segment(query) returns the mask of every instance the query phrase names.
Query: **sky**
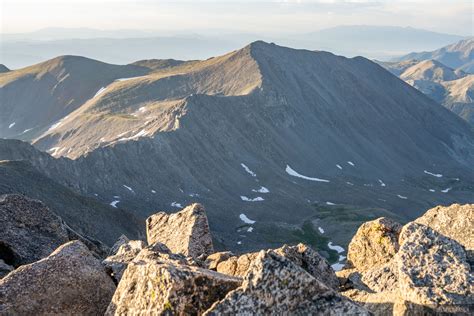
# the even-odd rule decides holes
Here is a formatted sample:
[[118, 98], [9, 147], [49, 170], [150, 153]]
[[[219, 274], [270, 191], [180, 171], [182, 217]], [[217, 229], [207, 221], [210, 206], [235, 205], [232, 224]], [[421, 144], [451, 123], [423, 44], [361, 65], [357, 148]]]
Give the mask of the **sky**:
[[269, 0], [265, 1], [255, 0], [226, 0], [214, 1], [196, 0], [190, 1], [176, 0], [172, 1], [134, 0], [0, 0], [1, 33], [22, 33], [50, 27], [79, 28], [83, 27], [107, 30], [126, 29], [149, 30], [174, 33], [189, 32], [204, 34], [208, 33], [231, 32], [256, 33], [272, 35], [286, 33], [309, 32], [340, 25], [381, 25], [408, 26], [440, 32], [469, 36], [474, 35], [473, 24], [473, 0], [305, 0]]

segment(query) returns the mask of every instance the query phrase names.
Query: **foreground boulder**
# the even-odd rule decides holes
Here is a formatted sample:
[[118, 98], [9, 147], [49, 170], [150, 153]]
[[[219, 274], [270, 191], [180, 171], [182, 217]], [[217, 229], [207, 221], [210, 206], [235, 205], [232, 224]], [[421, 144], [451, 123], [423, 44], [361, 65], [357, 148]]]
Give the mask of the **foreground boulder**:
[[129, 262], [131, 262], [140, 252], [140, 251], [146, 247], [146, 244], [142, 241], [137, 240], [125, 242], [123, 238], [120, 238], [119, 241], [123, 241], [116, 251], [116, 253], [108, 257], [102, 262], [113, 278], [118, 284]]
[[474, 261], [474, 204], [466, 204], [464, 205], [454, 204], [448, 207], [438, 206], [429, 210], [421, 217], [415, 220], [415, 222], [428, 226], [439, 233], [456, 241], [464, 247], [471, 261]]
[[[470, 206], [454, 205], [448, 208], [438, 207], [430, 210], [420, 218], [404, 226], [398, 233], [398, 242], [389, 248], [393, 250], [398, 249], [394, 256], [390, 250], [390, 260], [369, 260], [365, 258], [357, 258], [357, 252], [352, 249], [352, 258], [356, 257], [355, 264], [337, 274], [344, 283], [342, 294], [362, 304], [377, 315], [385, 315], [393, 313], [394, 315], [417, 314], [456, 313], [469, 314], [474, 302], [474, 277], [465, 249], [469, 244], [470, 238], [443, 226], [449, 225], [468, 233], [473, 231], [474, 219], [469, 214]], [[358, 239], [357, 244], [362, 244], [359, 232], [365, 231], [364, 236], [376, 236], [374, 230], [366, 229], [375, 222], [370, 222], [362, 225], [354, 239]], [[373, 253], [380, 247], [380, 243], [366, 242], [364, 247], [357, 248], [360, 253]], [[454, 239], [446, 236], [440, 232], [445, 232], [449, 235], [464, 243], [464, 247]], [[461, 216], [456, 214], [455, 210], [460, 210]], [[364, 240], [373, 240], [372, 237]]]
[[347, 259], [348, 265], [360, 271], [364, 271], [379, 266], [383, 265], [390, 261], [397, 252], [399, 247], [398, 242], [398, 237], [402, 226], [398, 223], [387, 218], [381, 218], [367, 222], [361, 225], [357, 231], [356, 235], [352, 239], [348, 247], [348, 254]]
[[160, 244], [156, 244], [141, 251], [139, 255], [130, 263], [125, 271], [105, 315], [147, 314], [194, 315], [202, 314], [206, 310], [216, 301], [220, 300], [230, 291], [238, 287], [241, 283], [240, 279], [186, 264], [186, 260], [183, 255], [170, 253]]
[[72, 241], [61, 246], [49, 256], [39, 261], [27, 265], [23, 265], [0, 280], [0, 315], [50, 315], [54, 314], [71, 315], [99, 315], [104, 313], [115, 291], [115, 286], [112, 280], [105, 271], [99, 260], [95, 258], [86, 246], [81, 241]]
[[101, 243], [81, 235], [72, 230], [63, 220], [48, 209], [42, 202], [19, 195], [4, 195], [0, 197], [0, 257], [6, 264], [17, 267], [23, 264], [31, 263], [46, 257], [58, 247], [67, 242], [73, 240], [80, 240], [84, 243], [98, 256], [105, 256], [107, 252], [107, 248]]
[[474, 276], [471, 272], [463, 247], [455, 241], [438, 233], [429, 227], [424, 225], [412, 222], [403, 227], [400, 237], [401, 248], [396, 257], [396, 261], [398, 268], [398, 281], [401, 297], [406, 300], [415, 303], [425, 305], [474, 305]]
[[[301, 243], [294, 246], [285, 245], [274, 250], [275, 253], [288, 259], [298, 266], [304, 269], [314, 277], [330, 288], [335, 289], [339, 288], [339, 282], [334, 272], [325, 258], [310, 247]], [[246, 275], [251, 265], [258, 255], [258, 252], [242, 254], [241, 256], [230, 256], [226, 253], [214, 254], [205, 260], [212, 264], [211, 269], [215, 266], [215, 270], [221, 273], [242, 277]]]
[[173, 253], [178, 253], [195, 258], [202, 256], [207, 256], [214, 253], [213, 245], [206, 214], [203, 206], [199, 204], [195, 203], [174, 214], [167, 214], [163, 212], [157, 213], [149, 217], [146, 222], [147, 238], [148, 243], [151, 244], [158, 242], [165, 244]]
[[290, 315], [295, 314], [306, 315], [310, 314], [327, 315], [370, 315], [365, 309], [345, 298], [316, 279], [307, 272], [288, 259], [281, 256], [271, 251], [262, 251], [257, 255], [244, 279], [242, 286], [226, 295], [224, 299], [215, 303], [204, 315], [264, 315], [268, 314], [279, 315]]

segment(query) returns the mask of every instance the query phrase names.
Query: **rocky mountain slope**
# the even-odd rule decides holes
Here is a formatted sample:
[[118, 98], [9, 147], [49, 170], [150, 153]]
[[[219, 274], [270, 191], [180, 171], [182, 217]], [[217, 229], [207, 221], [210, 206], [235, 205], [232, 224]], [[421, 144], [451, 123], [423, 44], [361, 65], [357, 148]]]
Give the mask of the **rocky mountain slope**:
[[449, 109], [471, 124], [474, 124], [474, 105], [473, 101], [474, 81], [474, 75], [466, 73], [459, 69], [455, 70], [446, 66], [437, 60], [426, 60], [422, 61], [412, 60], [399, 62], [378, 62], [385, 68], [405, 81], [409, 84], [421, 91], [437, 102]]
[[396, 59], [395, 61], [419, 60], [420, 61], [432, 59], [440, 62], [448, 67], [470, 73], [474, 73], [474, 38], [469, 38], [455, 43], [430, 52], [411, 53]]
[[[290, 245], [238, 255], [228, 252], [215, 252], [203, 205], [193, 204], [172, 215], [154, 214], [147, 221], [147, 242], [120, 237], [103, 262], [80, 240], [66, 241], [48, 255], [51, 244], [60, 238], [64, 223], [57, 225], [58, 217], [49, 222], [43, 220], [42, 216], [55, 217], [44, 210], [40, 213], [28, 211], [11, 216], [10, 209], [34, 202], [20, 196], [4, 196], [0, 201], [8, 201], [6, 209], [1, 203], [0, 241], [0, 314], [103, 314], [107, 315], [138, 314], [246, 315], [251, 314], [398, 315], [468, 315], [474, 306], [472, 258], [474, 223], [474, 204], [435, 207], [414, 221], [403, 226], [389, 218], [380, 218], [363, 224], [351, 241], [348, 256], [349, 260], [342, 271], [335, 273], [318, 251], [304, 244]], [[28, 264], [11, 266], [12, 259], [25, 248], [43, 254], [43, 258]], [[36, 236], [25, 240], [25, 231], [31, 230]], [[178, 232], [172, 239], [169, 232]]]
[[[352, 234], [361, 222], [383, 216], [395, 217], [404, 222], [415, 217], [424, 209], [439, 204], [471, 201], [474, 184], [474, 132], [470, 126], [453, 114], [372, 62], [360, 57], [349, 59], [328, 53], [291, 49], [261, 42], [255, 42], [238, 51], [204, 61], [171, 63], [166, 69], [156, 65], [148, 74], [124, 81], [112, 81], [102, 89], [102, 83], [96, 86], [97, 95], [84, 97], [84, 103], [34, 140], [36, 147], [57, 157], [70, 157], [54, 159], [25, 145], [14, 151], [3, 150], [3, 160], [28, 160], [38, 171], [80, 194], [117, 208], [131, 210], [140, 218], [160, 210], [169, 212], [196, 201], [206, 204], [217, 247], [240, 251], [253, 250], [286, 242], [303, 241], [320, 246], [335, 264]], [[13, 146], [11, 141], [4, 141], [5, 147]]]

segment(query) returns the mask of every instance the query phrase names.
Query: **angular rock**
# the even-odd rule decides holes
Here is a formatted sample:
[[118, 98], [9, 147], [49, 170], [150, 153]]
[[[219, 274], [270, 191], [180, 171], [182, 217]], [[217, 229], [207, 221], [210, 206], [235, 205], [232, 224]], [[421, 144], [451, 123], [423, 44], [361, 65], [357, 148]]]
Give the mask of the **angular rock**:
[[463, 246], [464, 246], [471, 261], [474, 261], [474, 204], [466, 204], [464, 205], [454, 204], [448, 207], [438, 206], [429, 210], [422, 216], [415, 220], [415, 222], [428, 226], [439, 233], [456, 241]]
[[2, 278], [10, 272], [14, 270], [14, 267], [7, 264], [2, 260], [0, 258], [0, 278]]
[[[327, 261], [318, 253], [310, 247], [301, 243], [295, 246], [291, 246], [285, 245], [273, 251], [277, 254], [287, 258], [297, 265], [301, 267], [314, 277], [322, 282], [329, 287], [336, 290], [339, 286], [339, 282], [334, 272]], [[217, 264], [216, 271], [226, 274], [241, 277], [245, 276], [253, 261], [257, 258], [258, 252], [254, 252], [228, 258], [227, 260], [221, 261]]]
[[226, 295], [224, 299], [214, 304], [204, 315], [265, 315], [269, 314], [278, 315], [282, 314], [287, 315], [306, 315], [310, 314], [327, 315], [370, 315], [365, 309], [345, 298], [326, 286], [290, 260], [281, 256], [271, 251], [261, 251], [254, 260], [243, 282], [242, 286]]
[[107, 247], [101, 243], [79, 234], [70, 228], [61, 218], [50, 211], [42, 202], [19, 195], [4, 195], [0, 197], [0, 259], [4, 259], [5, 263], [15, 267], [25, 264], [31, 263], [46, 257], [58, 247], [63, 244], [71, 240], [80, 240], [84, 243], [98, 256], [105, 256], [107, 252]]
[[406, 300], [420, 305], [465, 305], [474, 304], [474, 277], [467, 261], [464, 249], [458, 242], [442, 235], [427, 226], [412, 222], [404, 226], [400, 234], [400, 249], [396, 257], [398, 272], [398, 281], [401, 297]]
[[[131, 262], [140, 252], [140, 251], [146, 247], [146, 245], [143, 241], [135, 240], [133, 241], [129, 241], [122, 243], [116, 251], [115, 255], [112, 255], [106, 258], [102, 263], [110, 273], [112, 277], [116, 282], [118, 284], [129, 262]], [[122, 238], [121, 236], [121, 240], [126, 241]], [[114, 246], [118, 244], [116, 243]]]
[[398, 291], [398, 266], [395, 260], [393, 260], [381, 266], [378, 266], [372, 269], [365, 271], [362, 276], [361, 280], [365, 286], [366, 286], [371, 290], [377, 292], [393, 292]]
[[220, 300], [230, 291], [238, 287], [241, 283], [241, 279], [196, 267], [179, 264], [183, 256], [174, 257], [170, 253], [168, 258], [161, 256], [165, 253], [160, 250], [146, 248], [130, 263], [124, 273], [105, 315], [146, 314], [193, 315], [201, 314], [206, 310], [216, 301]]
[[149, 217], [146, 222], [147, 238], [148, 243], [151, 244], [158, 242], [165, 244], [173, 253], [179, 253], [196, 258], [204, 254], [206, 257], [214, 252], [213, 245], [206, 214], [203, 206], [196, 203], [185, 208], [180, 212], [169, 215], [163, 212], [157, 213]]
[[219, 263], [220, 263], [227, 260], [232, 257], [234, 257], [234, 255], [231, 251], [227, 251], [225, 252], [220, 252], [212, 254], [205, 259], [203, 266], [204, 267], [211, 270], [216, 270]]
[[110, 249], [108, 256], [112, 256], [116, 254], [119, 250], [120, 247], [130, 241], [130, 239], [126, 236], [122, 234]]
[[300, 244], [293, 246], [284, 245], [284, 246], [275, 250], [276, 253], [290, 260], [295, 264], [305, 270], [314, 277], [330, 288], [337, 290], [339, 286], [339, 281], [333, 270], [325, 258], [323, 257], [317, 252], [307, 245], [300, 243]]
[[112, 280], [105, 271], [99, 260], [95, 258], [86, 246], [81, 241], [72, 241], [61, 246], [49, 256], [39, 261], [19, 267], [0, 280], [0, 315], [100, 315], [104, 313], [115, 291], [115, 286]]
[[365, 223], [360, 226], [356, 234], [352, 239], [349, 245], [348, 250], [347, 262], [349, 267], [353, 267], [360, 271], [364, 271], [370, 269], [383, 265], [390, 261], [397, 252], [399, 247], [398, 242], [398, 237], [402, 226], [398, 223], [387, 218], [382, 217]]

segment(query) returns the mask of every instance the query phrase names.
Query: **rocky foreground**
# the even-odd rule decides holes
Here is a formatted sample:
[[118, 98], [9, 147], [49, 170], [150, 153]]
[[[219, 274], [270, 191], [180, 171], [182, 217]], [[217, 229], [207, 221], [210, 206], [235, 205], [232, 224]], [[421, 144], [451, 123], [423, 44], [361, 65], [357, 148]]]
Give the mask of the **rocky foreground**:
[[326, 259], [308, 245], [301, 244], [237, 255], [230, 252], [215, 252], [204, 207], [195, 203], [174, 214], [156, 213], [146, 220], [147, 242], [121, 237], [111, 249], [99, 242], [74, 232], [69, 226], [40, 202], [18, 195], [0, 196], [0, 315], [146, 315], [150, 314], [207, 315], [235, 314], [240, 315], [266, 314], [285, 315], [342, 315], [473, 314], [474, 296], [473, 254], [474, 244], [474, 204], [433, 208], [414, 221], [403, 226], [387, 218], [381, 218], [362, 224], [349, 245], [348, 261], [344, 270], [334, 273]]

